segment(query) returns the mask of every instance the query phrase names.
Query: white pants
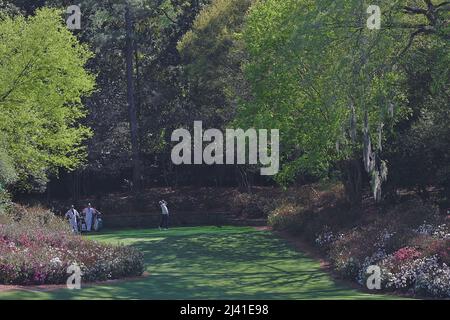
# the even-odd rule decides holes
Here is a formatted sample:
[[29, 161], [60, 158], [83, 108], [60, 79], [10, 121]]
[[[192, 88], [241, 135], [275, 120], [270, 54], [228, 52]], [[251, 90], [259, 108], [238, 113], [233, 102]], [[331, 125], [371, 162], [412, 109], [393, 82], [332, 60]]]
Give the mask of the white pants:
[[87, 231], [91, 231], [92, 227], [92, 214], [91, 212], [87, 212], [86, 215], [86, 227]]
[[74, 219], [70, 219], [70, 224], [73, 231], [74, 232], [78, 232], [78, 226], [76, 218], [72, 218]]

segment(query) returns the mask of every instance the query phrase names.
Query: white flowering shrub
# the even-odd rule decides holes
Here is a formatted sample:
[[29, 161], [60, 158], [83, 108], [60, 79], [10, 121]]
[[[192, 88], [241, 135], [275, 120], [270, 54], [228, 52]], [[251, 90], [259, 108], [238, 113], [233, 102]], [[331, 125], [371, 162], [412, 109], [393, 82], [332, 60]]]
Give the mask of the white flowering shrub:
[[326, 230], [316, 236], [315, 243], [318, 247], [325, 249], [328, 249], [329, 245], [338, 240], [344, 237], [344, 233], [335, 233], [331, 231], [327, 226], [323, 229]]
[[[382, 289], [399, 291], [417, 295], [433, 297], [450, 297], [450, 269], [448, 262], [450, 251], [448, 237], [448, 226], [444, 224], [429, 224], [425, 223], [415, 229], [411, 228], [403, 230], [399, 228], [393, 231], [388, 228], [378, 228], [374, 226], [356, 227], [344, 233], [335, 233], [326, 228], [324, 232], [318, 235], [315, 240], [316, 245], [322, 248], [329, 248], [328, 252], [335, 268], [343, 277], [355, 280], [361, 285], [365, 286], [369, 275], [367, 271], [369, 266], [376, 265], [381, 269]], [[408, 241], [416, 245], [407, 246]]]
[[393, 265], [385, 264], [382, 270], [382, 276], [385, 287], [389, 289], [403, 290], [408, 290], [416, 294], [435, 297], [445, 298], [450, 297], [450, 267], [443, 263], [439, 262], [439, 259], [436, 255], [431, 257], [425, 257], [407, 262], [396, 269]]
[[414, 270], [409, 263], [397, 265], [392, 260], [390, 256], [387, 260], [380, 263], [382, 272], [381, 271], [383, 287], [389, 290], [395, 290], [406, 291], [412, 287], [414, 283], [415, 279], [415, 275]]
[[438, 297], [450, 297], [450, 267], [443, 263], [439, 263], [437, 255], [432, 257], [420, 259], [416, 261], [414, 266], [416, 275], [414, 289], [416, 293]]
[[434, 225], [425, 222], [413, 231], [417, 233], [418, 234], [431, 236], [437, 239], [450, 239], [450, 227], [448, 224], [444, 224]]

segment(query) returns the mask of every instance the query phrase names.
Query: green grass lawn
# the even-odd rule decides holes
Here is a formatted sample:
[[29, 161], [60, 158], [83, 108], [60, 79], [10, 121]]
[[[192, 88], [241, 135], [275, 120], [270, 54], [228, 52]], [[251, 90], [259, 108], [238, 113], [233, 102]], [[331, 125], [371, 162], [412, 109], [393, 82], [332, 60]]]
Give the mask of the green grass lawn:
[[178, 228], [167, 231], [151, 230], [130, 230], [107, 232], [90, 237], [100, 241], [132, 245], [143, 251], [145, 255], [146, 270], [150, 276], [137, 280], [88, 287], [73, 291], [66, 289], [47, 292], [19, 291], [11, 291], [0, 293], [0, 299], [384, 299], [392, 297], [364, 293], [336, 284], [329, 275], [321, 270], [318, 262], [296, 251], [269, 231], [258, 231], [252, 228], [228, 227], [197, 227], [193, 228]]

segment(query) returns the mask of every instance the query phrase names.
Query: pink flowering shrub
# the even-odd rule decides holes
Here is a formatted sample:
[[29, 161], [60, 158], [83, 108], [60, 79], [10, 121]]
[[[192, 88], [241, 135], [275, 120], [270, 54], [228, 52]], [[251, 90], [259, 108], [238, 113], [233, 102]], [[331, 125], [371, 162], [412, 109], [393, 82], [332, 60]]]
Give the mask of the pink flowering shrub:
[[143, 255], [135, 249], [130, 247], [101, 244], [72, 234], [65, 221], [54, 216], [51, 212], [38, 208], [34, 208], [30, 210], [23, 208], [16, 208], [12, 215], [8, 216], [8, 222], [0, 225], [0, 284], [20, 284], [24, 285], [43, 284], [64, 284], [68, 277], [67, 268], [75, 262], [79, 265], [83, 274], [83, 281], [92, 282], [141, 275], [143, 271]]
[[367, 271], [369, 266], [380, 266], [382, 273], [382, 289], [404, 292], [415, 295], [444, 298], [450, 297], [450, 224], [435, 214], [436, 210], [430, 206], [422, 206], [417, 201], [410, 203], [406, 203], [383, 215], [373, 215], [371, 219], [362, 220], [350, 228], [340, 229], [331, 224], [335, 231], [331, 232], [328, 225], [322, 227], [322, 231], [316, 234], [315, 242], [327, 255], [337, 272], [345, 278], [355, 280], [365, 287], [368, 275]]
[[415, 249], [416, 248], [405, 247], [400, 249], [394, 253], [393, 254], [394, 259], [398, 262], [401, 262], [407, 260], [413, 260], [420, 257], [421, 256], [420, 252]]

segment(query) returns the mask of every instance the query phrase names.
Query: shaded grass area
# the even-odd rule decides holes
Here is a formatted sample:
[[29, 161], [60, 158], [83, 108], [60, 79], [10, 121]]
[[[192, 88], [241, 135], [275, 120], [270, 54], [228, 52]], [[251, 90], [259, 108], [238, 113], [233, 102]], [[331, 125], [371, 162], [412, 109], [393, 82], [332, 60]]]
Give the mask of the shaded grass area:
[[168, 231], [150, 230], [128, 230], [105, 232], [89, 237], [99, 241], [131, 245], [141, 250], [145, 256], [146, 270], [150, 276], [136, 280], [88, 287], [73, 291], [66, 289], [45, 292], [25, 291], [9, 291], [0, 293], [0, 299], [384, 299], [393, 297], [382, 295], [374, 295], [343, 287], [335, 283], [328, 274], [321, 270], [319, 262], [296, 251], [285, 242], [268, 231], [258, 231], [252, 228], [240, 227], [196, 227], [194, 228], [176, 228]]

